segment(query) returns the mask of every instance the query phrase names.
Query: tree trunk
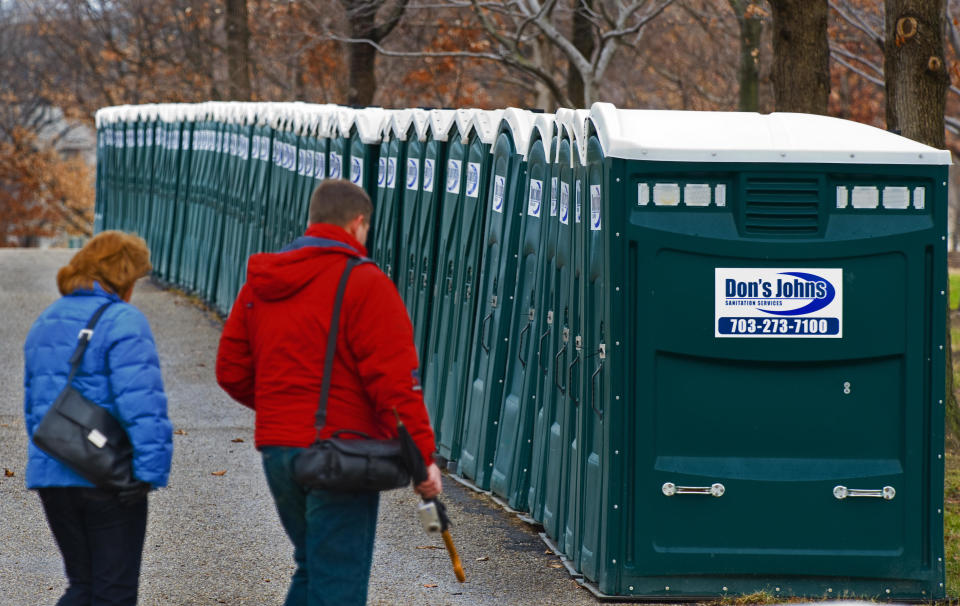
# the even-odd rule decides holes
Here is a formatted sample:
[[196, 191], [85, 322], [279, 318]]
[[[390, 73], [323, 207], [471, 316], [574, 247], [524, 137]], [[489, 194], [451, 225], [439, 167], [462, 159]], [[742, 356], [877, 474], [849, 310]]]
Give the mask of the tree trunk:
[[250, 35], [247, 0], [225, 0], [226, 24], [226, 45], [228, 64], [228, 93], [231, 100], [242, 101], [247, 101], [251, 100], [250, 57], [249, 43]]
[[[571, 41], [574, 47], [585, 57], [589, 60], [594, 52], [595, 42], [590, 13], [592, 6], [593, 0], [574, 0], [574, 10], [572, 18], [572, 36]], [[586, 108], [589, 100], [586, 96], [585, 84], [581, 74], [572, 63], [568, 63], [567, 95], [576, 108]]]
[[[348, 97], [347, 101], [349, 105], [368, 106], [372, 104], [377, 87], [375, 71], [376, 51], [374, 47], [368, 44], [357, 43], [348, 45], [348, 66], [349, 74]], [[358, 37], [355, 32], [353, 37]]]
[[740, 61], [738, 70], [739, 82], [739, 100], [738, 107], [739, 111], [746, 111], [755, 112], [759, 110], [759, 46], [762, 29], [761, 15], [756, 11], [752, 0], [728, 0], [737, 18], [740, 34]]
[[830, 83], [827, 31], [828, 0], [770, 0], [773, 19], [773, 42], [774, 62], [772, 74], [776, 111], [826, 114]]
[[[886, 116], [888, 129], [898, 131], [904, 136], [940, 149], [945, 148], [944, 114], [948, 81], [944, 57], [945, 0], [885, 0], [885, 35], [884, 66], [886, 86]], [[946, 321], [945, 349], [946, 357], [946, 423], [948, 439], [955, 447], [960, 436], [960, 415], [953, 389], [952, 341], [950, 327], [950, 313], [948, 309]]]

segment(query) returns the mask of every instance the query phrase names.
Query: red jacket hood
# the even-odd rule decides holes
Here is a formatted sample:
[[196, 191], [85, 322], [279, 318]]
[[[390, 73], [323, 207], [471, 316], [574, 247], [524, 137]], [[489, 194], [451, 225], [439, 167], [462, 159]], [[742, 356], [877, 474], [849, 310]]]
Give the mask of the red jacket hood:
[[[318, 275], [317, 258], [335, 253], [341, 258], [343, 253], [356, 256], [340, 246], [304, 246], [286, 252], [253, 254], [249, 259], [247, 280], [251, 288], [260, 299], [272, 301], [283, 300], [297, 293], [314, 279]], [[367, 256], [367, 249], [342, 228], [331, 224], [319, 223], [310, 225], [304, 235], [308, 237], [323, 238], [338, 241], [351, 247], [361, 256]]]

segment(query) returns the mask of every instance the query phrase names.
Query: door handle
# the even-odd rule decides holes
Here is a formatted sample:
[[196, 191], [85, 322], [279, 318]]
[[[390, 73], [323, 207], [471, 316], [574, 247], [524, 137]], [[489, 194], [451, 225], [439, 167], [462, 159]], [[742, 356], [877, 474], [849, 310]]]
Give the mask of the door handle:
[[[561, 385], [558, 380], [558, 377], [563, 376], [563, 373], [555, 371], [554, 376], [554, 381], [555, 385], [563, 396], [566, 394], [566, 390], [565, 386]], [[555, 367], [559, 368], [559, 357], [565, 353], [567, 346], [565, 342], [562, 347], [555, 357]]]
[[490, 354], [490, 347], [485, 343], [486, 329], [487, 323], [492, 317], [494, 313], [494, 310], [491, 310], [485, 317], [482, 322], [481, 326], [480, 343], [481, 348], [487, 353]]
[[518, 358], [524, 370], [528, 362], [523, 358], [523, 345], [524, 335], [530, 330], [531, 324], [529, 321], [528, 323], [521, 331], [519, 337]]
[[546, 331], [540, 336], [538, 344], [538, 362], [543, 369], [544, 374], [548, 373], [547, 372], [547, 366], [542, 365], [542, 347], [544, 339], [548, 336], [552, 328], [548, 325]]
[[568, 367], [568, 381], [567, 383], [570, 388], [570, 394], [572, 399], [575, 406], [579, 406], [580, 402], [578, 397], [572, 388], [573, 382], [573, 371], [574, 367], [580, 363], [580, 357], [579, 348], [577, 348], [575, 357], [573, 361]]
[[725, 493], [725, 488], [723, 484], [719, 483], [715, 483], [710, 486], [699, 487], [687, 486], [678, 486], [671, 482], [667, 482], [662, 485], [661, 491], [664, 495], [670, 497], [670, 496], [686, 494], [703, 495], [718, 497], [722, 497]]
[[852, 489], [839, 485], [833, 488], [833, 494], [837, 500], [843, 500], [847, 498], [881, 498], [885, 500], [892, 500], [896, 495], [895, 489], [891, 486], [885, 486], [881, 489]]

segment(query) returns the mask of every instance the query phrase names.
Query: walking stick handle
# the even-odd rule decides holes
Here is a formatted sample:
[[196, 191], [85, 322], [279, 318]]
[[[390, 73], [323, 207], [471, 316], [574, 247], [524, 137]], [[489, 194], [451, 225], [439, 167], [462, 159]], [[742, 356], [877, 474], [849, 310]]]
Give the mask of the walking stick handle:
[[443, 530], [442, 535], [447, 550], [450, 557], [457, 580], [461, 583], [465, 582], [465, 575], [461, 561], [451, 536], [449, 530]]

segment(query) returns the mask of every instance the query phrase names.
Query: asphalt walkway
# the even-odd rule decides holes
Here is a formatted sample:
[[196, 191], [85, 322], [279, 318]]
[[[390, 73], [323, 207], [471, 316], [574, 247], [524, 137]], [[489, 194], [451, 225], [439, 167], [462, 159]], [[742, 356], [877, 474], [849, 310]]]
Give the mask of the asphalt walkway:
[[[132, 302], [147, 315], [157, 341], [175, 435], [173, 468], [169, 487], [152, 494], [140, 593], [140, 605], [154, 606], [217, 604], [266, 606], [281, 605], [293, 570], [292, 549], [279, 523], [253, 444], [253, 413], [228, 398], [216, 385], [214, 374], [215, 355], [222, 323], [184, 295], [163, 289], [148, 279], [138, 283]], [[586, 605], [598, 602], [567, 575], [558, 558], [549, 553], [533, 529], [493, 504], [488, 497], [474, 493], [445, 478], [445, 500], [454, 523], [453, 533], [466, 569], [467, 583], [457, 584], [441, 542], [425, 535], [415, 517], [416, 496], [408, 489], [383, 494], [368, 604], [387, 605]], [[70, 259], [71, 251], [0, 250], [0, 605], [5, 606], [37, 606], [56, 603], [65, 586], [60, 557], [44, 518], [37, 496], [25, 489], [26, 437], [22, 415], [22, 346], [27, 330], [41, 310], [58, 297], [55, 281], [56, 271]]]

